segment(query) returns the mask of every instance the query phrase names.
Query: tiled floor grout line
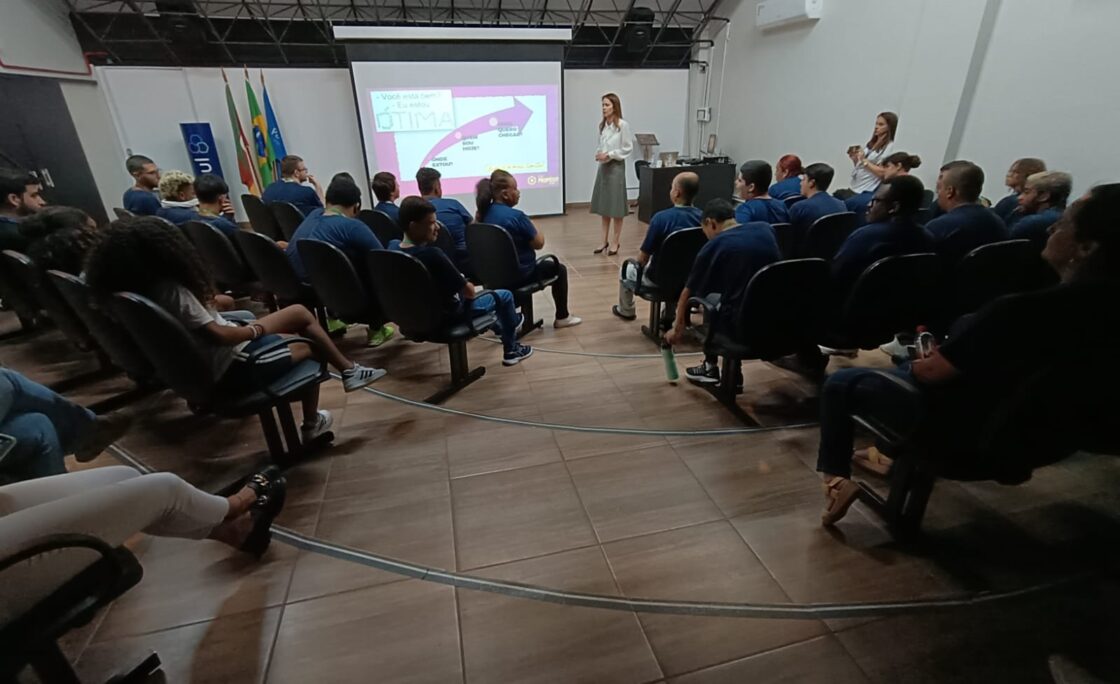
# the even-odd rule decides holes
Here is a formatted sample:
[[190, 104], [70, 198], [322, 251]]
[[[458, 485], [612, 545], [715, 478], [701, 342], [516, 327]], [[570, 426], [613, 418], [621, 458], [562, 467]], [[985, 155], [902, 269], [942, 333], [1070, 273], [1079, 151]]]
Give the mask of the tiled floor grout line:
[[[451, 527], [451, 538], [454, 566], [458, 572], [460, 565], [454, 499], [454, 493], [452, 487], [453, 478], [451, 476], [449, 437], [444, 435], [444, 464], [447, 477], [449, 515]], [[455, 612], [457, 641], [458, 643], [461, 681], [465, 684], [466, 674], [465, 649], [462, 626], [461, 604], [459, 598], [459, 587], [452, 587], [452, 594]]]

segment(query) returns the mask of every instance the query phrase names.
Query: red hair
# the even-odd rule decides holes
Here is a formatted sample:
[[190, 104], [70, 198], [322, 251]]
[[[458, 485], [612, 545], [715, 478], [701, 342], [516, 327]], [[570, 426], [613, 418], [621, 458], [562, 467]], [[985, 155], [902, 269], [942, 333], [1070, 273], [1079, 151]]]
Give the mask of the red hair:
[[800, 175], [803, 171], [802, 162], [798, 156], [792, 154], [788, 154], [781, 157], [778, 161], [776, 166], [778, 171], [781, 175], [782, 179]]

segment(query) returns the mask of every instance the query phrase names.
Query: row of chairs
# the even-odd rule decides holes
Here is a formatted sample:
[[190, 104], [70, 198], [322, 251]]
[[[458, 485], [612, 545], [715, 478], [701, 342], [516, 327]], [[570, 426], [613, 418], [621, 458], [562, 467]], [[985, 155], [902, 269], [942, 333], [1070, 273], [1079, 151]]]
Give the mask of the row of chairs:
[[[275, 241], [290, 241], [296, 230], [305, 218], [298, 208], [287, 202], [271, 202], [266, 205], [258, 196], [244, 193], [241, 198], [250, 222], [254, 230], [269, 237]], [[383, 212], [371, 209], [362, 209], [356, 217], [370, 227], [381, 243], [387, 245], [391, 240], [403, 238], [403, 230], [392, 218]]]

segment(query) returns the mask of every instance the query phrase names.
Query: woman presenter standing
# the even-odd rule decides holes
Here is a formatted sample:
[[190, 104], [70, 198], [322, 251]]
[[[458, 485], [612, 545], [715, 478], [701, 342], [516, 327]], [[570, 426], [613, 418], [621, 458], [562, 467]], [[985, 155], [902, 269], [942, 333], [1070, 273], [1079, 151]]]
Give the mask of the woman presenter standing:
[[625, 165], [624, 160], [631, 154], [633, 147], [631, 130], [628, 123], [623, 119], [620, 98], [612, 92], [602, 97], [602, 119], [599, 125], [599, 142], [595, 158], [599, 164], [591, 201], [591, 212], [602, 217], [602, 246], [593, 251], [598, 255], [610, 246], [608, 240], [610, 226], [613, 220], [614, 244], [606, 254], [613, 256], [619, 252], [623, 220], [628, 212]]

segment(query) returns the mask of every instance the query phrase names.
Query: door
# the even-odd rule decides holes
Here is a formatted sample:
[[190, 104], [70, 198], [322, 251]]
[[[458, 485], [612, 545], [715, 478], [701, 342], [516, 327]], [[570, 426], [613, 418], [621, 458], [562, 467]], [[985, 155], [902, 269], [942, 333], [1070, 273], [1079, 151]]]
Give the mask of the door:
[[43, 194], [49, 204], [77, 207], [84, 210], [100, 224], [106, 223], [108, 218], [59, 84], [55, 79], [0, 74], [0, 102], [4, 102], [4, 116], [0, 118], [0, 165], [21, 167], [38, 175], [43, 183]]

